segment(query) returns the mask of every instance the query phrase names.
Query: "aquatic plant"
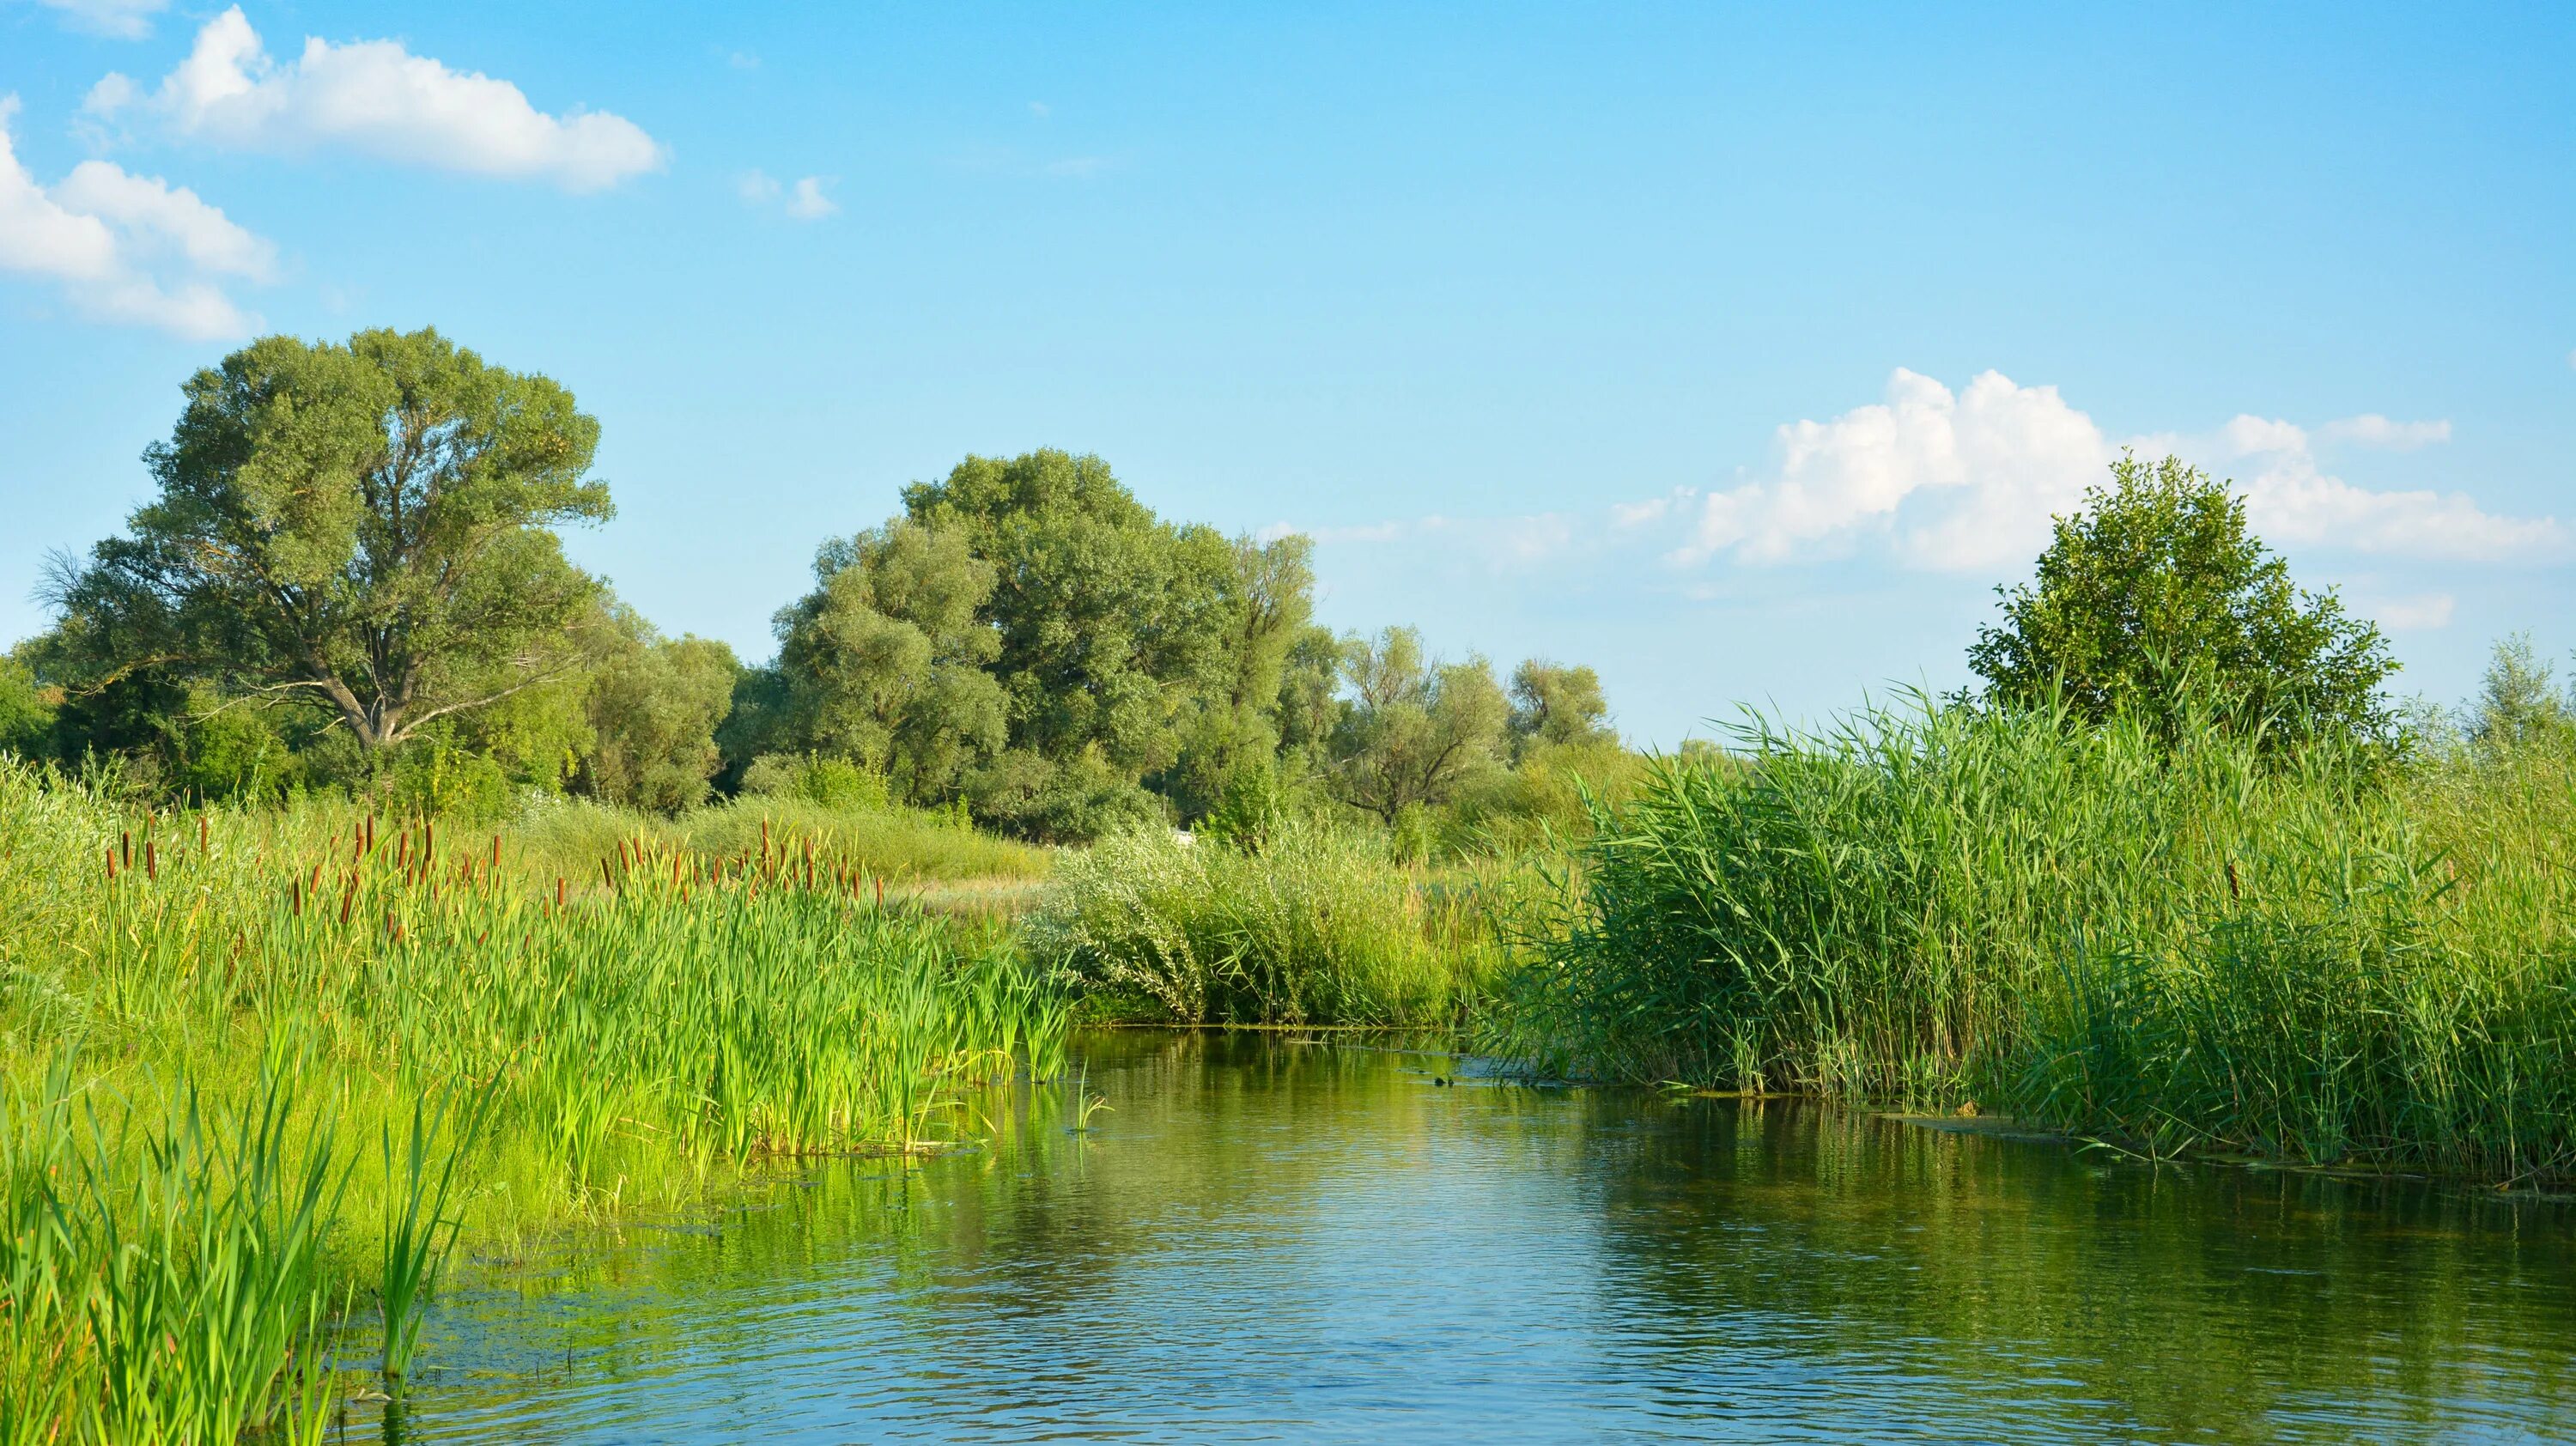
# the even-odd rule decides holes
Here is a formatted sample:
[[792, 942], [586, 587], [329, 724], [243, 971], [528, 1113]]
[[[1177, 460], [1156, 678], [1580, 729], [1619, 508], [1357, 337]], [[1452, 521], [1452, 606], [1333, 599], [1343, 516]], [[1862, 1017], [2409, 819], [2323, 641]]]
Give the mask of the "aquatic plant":
[[1405, 1025], [1451, 1023], [1468, 1008], [1501, 954], [1477, 889], [1508, 876], [1503, 867], [1438, 879], [1397, 863], [1385, 832], [1292, 820], [1257, 844], [1183, 840], [1160, 828], [1117, 835], [1062, 861], [1022, 935], [1032, 957], [1062, 964], [1075, 980], [1130, 1015], [1179, 1022]]
[[1738, 732], [1732, 757], [1667, 760], [1630, 804], [1604, 813], [1584, 852], [1582, 899], [1507, 985], [1513, 1006], [1490, 1017], [1489, 1043], [1546, 1069], [1943, 1103], [1972, 1099], [2159, 1152], [2223, 1147], [2312, 1161], [2380, 1160], [2513, 1181], [2576, 1174], [2576, 874], [2560, 862], [2576, 779], [2563, 752], [2394, 764], [2378, 754], [2316, 746], [2284, 753], [2198, 718], [2165, 735], [2125, 716], [2095, 727], [2049, 711], [1975, 710], [1919, 699], [1802, 733], [1756, 719]]
[[[533, 887], [505, 839], [340, 807], [153, 817], [0, 760], [0, 1083], [16, 1092], [0, 1136], [0, 1209], [9, 1224], [0, 1307], [0, 1444], [14, 1439], [233, 1440], [224, 1422], [264, 1419], [314, 1387], [314, 1334], [360, 1291], [384, 1307], [386, 1373], [400, 1376], [416, 1348], [417, 1308], [457, 1240], [508, 1246], [565, 1221], [701, 1201], [718, 1173], [776, 1153], [911, 1149], [955, 1135], [960, 1102], [1032, 1061], [1060, 1071], [1066, 1004], [990, 931], [949, 924], [907, 906], [828, 837], [753, 822], [738, 851], [714, 858], [652, 836], [617, 839], [586, 873]], [[382, 1148], [345, 1152], [334, 1142], [373, 1130]], [[219, 1330], [221, 1344], [188, 1356], [191, 1330]], [[199, 1120], [225, 1122], [214, 1151]], [[246, 1277], [227, 1251], [263, 1262]]]

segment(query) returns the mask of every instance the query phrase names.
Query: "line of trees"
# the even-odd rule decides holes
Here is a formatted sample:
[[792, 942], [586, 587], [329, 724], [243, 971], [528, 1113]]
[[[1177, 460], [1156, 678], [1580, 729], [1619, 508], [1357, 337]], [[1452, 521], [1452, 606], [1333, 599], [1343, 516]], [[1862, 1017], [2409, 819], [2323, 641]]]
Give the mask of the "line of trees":
[[988, 825], [1038, 840], [1083, 840], [1126, 822], [1161, 819], [1245, 826], [1298, 799], [1331, 801], [1397, 823], [1549, 753], [1618, 750], [1593, 670], [1531, 659], [1504, 685], [1484, 659], [1439, 662], [1410, 629], [1341, 637], [1313, 622], [1310, 546], [1302, 536], [1259, 541], [1157, 518], [1098, 458], [1045, 450], [1010, 459], [969, 457], [942, 479], [907, 487], [897, 516], [818, 549], [811, 589], [777, 611], [775, 660], [746, 667], [719, 641], [664, 636], [564, 556], [558, 529], [613, 517], [607, 486], [589, 473], [600, 429], [558, 382], [493, 366], [433, 331], [377, 331], [336, 344], [266, 337], [189, 379], [173, 434], [145, 454], [157, 495], [86, 556], [57, 556], [45, 585], [57, 622], [0, 663], [0, 747], [110, 774], [134, 789], [201, 798], [259, 796], [302, 786], [387, 788], [440, 807], [498, 806], [515, 789], [561, 790], [671, 812], [720, 792], [864, 789], [905, 804], [963, 808]]

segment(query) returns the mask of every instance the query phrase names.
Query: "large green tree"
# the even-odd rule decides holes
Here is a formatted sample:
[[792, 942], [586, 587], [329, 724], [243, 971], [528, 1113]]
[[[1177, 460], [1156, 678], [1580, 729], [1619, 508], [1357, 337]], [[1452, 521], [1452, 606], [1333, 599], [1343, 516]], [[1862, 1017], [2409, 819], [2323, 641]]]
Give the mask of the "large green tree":
[[995, 568], [970, 552], [964, 534], [902, 519], [822, 546], [814, 566], [816, 589], [778, 613], [779, 671], [785, 683], [783, 742], [794, 749], [842, 755], [888, 778], [898, 796], [926, 804], [949, 795], [962, 771], [1001, 750], [1006, 732], [1003, 688], [986, 668], [1001, 652], [1002, 638], [980, 615], [995, 588]]
[[2303, 592], [2249, 528], [2243, 501], [2229, 487], [2171, 456], [2150, 464], [2126, 455], [2112, 466], [2111, 485], [2090, 489], [2080, 512], [2059, 517], [2032, 582], [2001, 590], [2003, 620], [1982, 629], [1968, 660], [1998, 698], [2028, 704], [2054, 695], [2079, 717], [2097, 721], [2131, 709], [2170, 730], [2187, 683], [2239, 724], [2285, 740], [2320, 737], [2376, 741], [2386, 736], [2392, 716], [2380, 686], [2398, 667], [2376, 625], [2348, 616], [2333, 591]]
[[435, 721], [479, 709], [581, 665], [580, 630], [598, 615], [599, 584], [565, 560], [555, 528], [612, 514], [606, 485], [588, 475], [599, 427], [549, 378], [494, 367], [434, 331], [369, 330], [336, 345], [269, 336], [188, 380], [173, 435], [145, 453], [158, 495], [132, 515], [125, 535], [100, 542], [87, 561], [58, 564], [49, 589], [62, 614], [58, 641], [76, 693], [144, 674], [213, 688], [219, 697], [294, 701], [322, 711], [370, 754], [392, 750]]
[[1233, 544], [1211, 528], [1165, 524], [1130, 494], [1101, 459], [1048, 449], [1009, 459], [969, 457], [940, 482], [915, 484], [904, 493], [909, 517], [935, 531], [957, 535], [996, 572], [992, 592], [979, 614], [997, 633], [1000, 647], [990, 666], [1006, 697], [1010, 746], [1060, 766], [1088, 756], [1132, 781], [1176, 761], [1185, 725], [1207, 699], [1223, 694], [1233, 681], [1229, 645], [1237, 560]]

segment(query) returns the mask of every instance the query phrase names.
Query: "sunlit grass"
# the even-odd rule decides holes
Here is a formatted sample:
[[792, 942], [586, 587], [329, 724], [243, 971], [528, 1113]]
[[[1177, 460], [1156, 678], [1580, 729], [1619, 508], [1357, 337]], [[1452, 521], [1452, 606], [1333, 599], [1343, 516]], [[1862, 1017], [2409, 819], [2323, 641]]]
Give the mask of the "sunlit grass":
[[1493, 1016], [1496, 1045], [1548, 1069], [1949, 1104], [1971, 1099], [2157, 1152], [2233, 1148], [2294, 1160], [2412, 1165], [2500, 1180], [2564, 1179], [2576, 1171], [2576, 877], [2566, 859], [2576, 780], [2559, 754], [2443, 758], [2409, 766], [2316, 748], [2281, 761], [2213, 726], [2191, 727], [2172, 749], [2134, 727], [1928, 706], [1872, 711], [1819, 735], [1750, 726], [1732, 758], [1668, 762], [1631, 803], [1608, 816], [1584, 853], [1585, 897], [1513, 983], [1514, 1008]]
[[[985, 1082], [1062, 1068], [1066, 1004], [991, 931], [950, 925], [886, 896], [878, 856], [798, 819], [746, 819], [718, 853], [643, 834], [615, 839], [579, 873], [514, 857], [514, 839], [327, 809], [150, 817], [0, 762], [0, 1032], [12, 1109], [0, 1134], [0, 1284], [8, 1341], [0, 1367], [0, 1440], [228, 1440], [249, 1421], [302, 1432], [321, 1398], [315, 1332], [349, 1306], [383, 1310], [386, 1376], [404, 1373], [416, 1312], [452, 1242], [506, 1254], [573, 1222], [697, 1203], [762, 1156], [928, 1148], [975, 1128], [965, 1108]], [[161, 1354], [135, 1344], [148, 1322]]]

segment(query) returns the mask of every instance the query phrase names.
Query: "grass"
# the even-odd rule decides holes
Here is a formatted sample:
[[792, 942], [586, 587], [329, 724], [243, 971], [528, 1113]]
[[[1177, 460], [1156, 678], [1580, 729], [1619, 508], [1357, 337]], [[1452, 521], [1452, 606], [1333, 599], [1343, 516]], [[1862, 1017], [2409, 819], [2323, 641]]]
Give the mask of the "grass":
[[1495, 906], [1532, 886], [1535, 875], [1502, 863], [1430, 873], [1397, 864], [1383, 832], [1306, 822], [1285, 825], [1260, 847], [1240, 847], [1208, 840], [1185, 844], [1164, 829], [1119, 835], [1061, 861], [1022, 933], [1033, 957], [1062, 964], [1105, 1012], [1127, 1019], [1162, 1022], [1408, 1026], [1453, 1024], [1471, 1012], [1504, 956], [1493, 922]]
[[692, 1205], [765, 1156], [929, 1148], [977, 1128], [976, 1090], [1021, 1071], [1060, 1072], [1067, 1013], [1060, 991], [1021, 965], [998, 932], [941, 921], [880, 892], [883, 842], [800, 816], [701, 821], [698, 833], [618, 836], [576, 873], [561, 832], [539, 845], [322, 807], [150, 817], [0, 761], [0, 1081], [11, 1104], [0, 1126], [0, 1323], [0, 1440], [232, 1440], [247, 1425], [309, 1438], [329, 1384], [316, 1349], [324, 1325], [359, 1305], [382, 1311], [386, 1378], [407, 1371], [417, 1309], [455, 1241], [506, 1255], [573, 1222]]
[[2204, 723], [2168, 751], [2136, 726], [2079, 728], [2056, 716], [1972, 711], [1916, 700], [1809, 733], [1749, 724], [1731, 758], [1667, 761], [1628, 806], [1608, 812], [1583, 853], [1581, 901], [1508, 984], [1512, 1007], [1489, 1017], [1490, 1043], [1548, 1070], [2002, 1109], [2157, 1154], [2231, 1150], [2296, 1161], [2402, 1166], [2510, 1183], [2576, 1177], [2576, 871], [2565, 858], [2576, 780], [2563, 753], [2440, 757], [2405, 766], [2313, 749], [2282, 762]]

